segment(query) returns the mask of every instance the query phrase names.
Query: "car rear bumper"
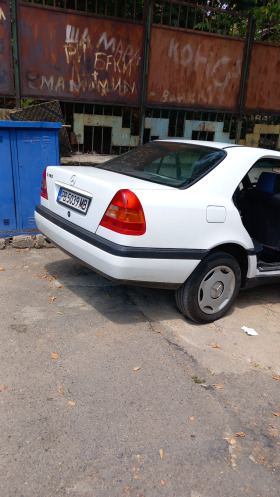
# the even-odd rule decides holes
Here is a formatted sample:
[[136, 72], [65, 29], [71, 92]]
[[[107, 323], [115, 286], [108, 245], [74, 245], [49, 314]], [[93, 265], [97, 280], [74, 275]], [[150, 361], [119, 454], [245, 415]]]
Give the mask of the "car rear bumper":
[[84, 229], [53, 213], [45, 207], [38, 205], [35, 212], [35, 218], [39, 230], [56, 245], [88, 266], [107, 277], [122, 282], [157, 285], [177, 288], [185, 281], [202, 259], [208, 252], [207, 250], [169, 249], [142, 247], [132, 247], [116, 244]]

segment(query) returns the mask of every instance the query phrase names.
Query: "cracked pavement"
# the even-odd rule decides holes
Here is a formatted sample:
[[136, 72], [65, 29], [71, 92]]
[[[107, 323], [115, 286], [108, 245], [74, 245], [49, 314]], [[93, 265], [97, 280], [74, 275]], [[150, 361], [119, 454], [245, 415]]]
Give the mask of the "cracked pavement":
[[[118, 285], [102, 278], [56, 249], [4, 250], [0, 252], [1, 312], [0, 413], [1, 435], [1, 468], [0, 497], [127, 497], [239, 497], [243, 495], [258, 497], [279, 497], [280, 471], [280, 326], [280, 285], [262, 287], [241, 293], [231, 313], [211, 325], [196, 325], [186, 320], [176, 309], [173, 292]], [[242, 330], [242, 326], [253, 327], [259, 336], [249, 336]]]

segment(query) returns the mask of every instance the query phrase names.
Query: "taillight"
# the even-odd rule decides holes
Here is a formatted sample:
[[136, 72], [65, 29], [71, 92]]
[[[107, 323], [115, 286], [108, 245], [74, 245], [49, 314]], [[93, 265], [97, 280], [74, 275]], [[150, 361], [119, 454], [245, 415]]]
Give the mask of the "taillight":
[[48, 200], [47, 184], [46, 179], [46, 167], [43, 172], [42, 178], [41, 189], [41, 197], [42, 197]]
[[146, 230], [146, 225], [144, 213], [141, 203], [135, 194], [129, 190], [119, 190], [112, 200], [105, 213], [100, 224], [100, 225], [118, 233], [130, 235], [143, 235]]

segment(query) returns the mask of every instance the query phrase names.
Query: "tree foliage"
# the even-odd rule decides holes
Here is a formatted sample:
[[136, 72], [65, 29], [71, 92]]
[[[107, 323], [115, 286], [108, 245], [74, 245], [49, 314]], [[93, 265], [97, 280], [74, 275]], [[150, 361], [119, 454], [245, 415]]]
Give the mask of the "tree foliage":
[[[268, 41], [276, 43], [280, 43], [280, 0], [269, 0], [268, 2], [263, 0], [235, 0], [224, 3], [219, 0], [211, 0], [206, 3], [211, 6], [237, 12], [241, 12], [245, 14], [251, 14], [255, 17], [256, 25], [255, 38], [259, 40]], [[203, 1], [196, 3], [206, 4]]]

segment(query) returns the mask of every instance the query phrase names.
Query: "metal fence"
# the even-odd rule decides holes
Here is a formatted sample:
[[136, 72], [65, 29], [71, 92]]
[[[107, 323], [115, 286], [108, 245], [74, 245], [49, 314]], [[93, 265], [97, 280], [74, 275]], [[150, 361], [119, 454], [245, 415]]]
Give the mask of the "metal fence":
[[[71, 126], [76, 135], [70, 135], [73, 150], [111, 154], [120, 153], [155, 138], [176, 137], [206, 140], [235, 142], [275, 149], [280, 147], [280, 91], [274, 67], [280, 64], [280, 46], [254, 40], [254, 22], [251, 18], [224, 10], [177, 0], [152, 1], [146, 0], [0, 0], [0, 64], [4, 69], [0, 75], [0, 119], [8, 118], [7, 110], [47, 101], [58, 100], [66, 123]], [[13, 78], [8, 78], [11, 66]]]

